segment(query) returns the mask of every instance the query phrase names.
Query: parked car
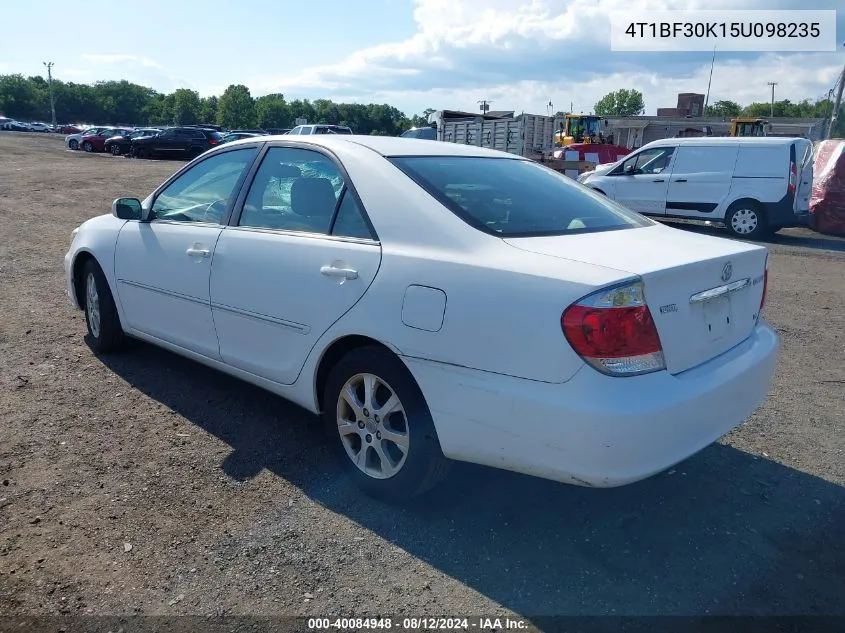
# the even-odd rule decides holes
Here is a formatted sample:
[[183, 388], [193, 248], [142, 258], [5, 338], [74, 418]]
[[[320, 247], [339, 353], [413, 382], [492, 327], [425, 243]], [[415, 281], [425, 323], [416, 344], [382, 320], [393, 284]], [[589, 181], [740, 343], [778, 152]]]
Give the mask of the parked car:
[[802, 138], [766, 137], [704, 137], [700, 138], [671, 138], [651, 142], [611, 166], [578, 177], [581, 183], [602, 193], [632, 210], [661, 219], [700, 224], [724, 224], [730, 233], [738, 237], [756, 239], [786, 227], [806, 225], [809, 221], [809, 204], [813, 175], [812, 142]]
[[270, 135], [283, 135], [288, 133], [292, 130], [288, 128], [267, 128], [266, 133]]
[[28, 124], [30, 131], [43, 133], [50, 132], [51, 130], [50, 126], [44, 123], [38, 122], [34, 122]]
[[56, 131], [58, 133], [71, 135], [72, 134], [76, 134], [82, 131], [81, 129], [75, 126], [71, 125], [59, 125]]
[[132, 139], [148, 136], [152, 136], [161, 132], [161, 128], [137, 128], [128, 132], [128, 130], [121, 134], [117, 134], [107, 139], [104, 144], [104, 151], [116, 156], [130, 153]]
[[82, 148], [85, 152], [104, 152], [106, 140], [118, 135], [131, 133], [131, 130], [126, 128], [106, 128], [98, 131], [96, 134], [88, 134], [82, 136], [80, 144]]
[[212, 130], [220, 132], [225, 132], [225, 127], [213, 124], [192, 124], [190, 125], [185, 125], [181, 127], [192, 127]]
[[318, 124], [316, 125], [305, 125], [297, 126], [287, 133], [289, 135], [301, 135], [324, 134], [353, 134], [351, 128], [344, 126], [334, 125]]
[[183, 126], [177, 127], [165, 128], [155, 135], [142, 137], [132, 140], [131, 147], [132, 155], [141, 158], [167, 157], [192, 159], [209, 149], [218, 145], [222, 142], [223, 135], [219, 132], [209, 129]]
[[413, 138], [429, 140], [437, 140], [437, 130], [435, 127], [425, 126], [426, 127], [412, 128], [404, 132], [399, 136], [406, 138]]
[[2, 129], [9, 131], [13, 131], [26, 132], [31, 131], [30, 126], [27, 124], [16, 120], [10, 119], [6, 119], [2, 125]]
[[86, 129], [86, 130], [66, 136], [65, 141], [66, 147], [72, 150], [78, 150], [81, 145], [81, 141], [83, 136], [97, 135], [101, 131], [107, 129], [105, 126], [99, 126]]
[[222, 143], [225, 143], [246, 138], [252, 138], [258, 136], [262, 136], [263, 134], [248, 132], [237, 131], [224, 134], [221, 140]]
[[256, 135], [266, 135], [269, 133], [265, 130], [261, 129], [235, 129], [227, 132], [230, 133], [248, 133]]
[[766, 398], [776, 363], [779, 339], [762, 318], [767, 282], [767, 249], [759, 245], [680, 230], [652, 221], [529, 159], [473, 146], [377, 136], [314, 135], [311, 139], [257, 137], [220, 145], [181, 168], [143, 201], [132, 198], [115, 199], [111, 211], [77, 227], [64, 263], [70, 301], [85, 313], [90, 343], [99, 354], [117, 350], [127, 336], [145, 340], [258, 385], [320, 414], [343, 466], [367, 493], [400, 502], [426, 491], [443, 478], [451, 460], [474, 462], [564, 482], [597, 487], [617, 486], [652, 476], [704, 448], [745, 420]]

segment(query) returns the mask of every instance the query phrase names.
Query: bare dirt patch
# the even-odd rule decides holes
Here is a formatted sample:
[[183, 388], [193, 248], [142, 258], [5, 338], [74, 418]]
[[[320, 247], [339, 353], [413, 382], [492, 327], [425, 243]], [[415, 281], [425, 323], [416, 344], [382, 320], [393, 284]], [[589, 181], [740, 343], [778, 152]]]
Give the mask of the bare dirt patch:
[[649, 614], [845, 614], [845, 453], [845, 316], [845, 242], [796, 229], [773, 239], [767, 317], [781, 333], [783, 346], [778, 373], [766, 405], [732, 435], [668, 472], [640, 484], [613, 490], [580, 489], [471, 466], [458, 466], [439, 492], [407, 509], [387, 507], [360, 495], [338, 472], [320, 432], [307, 413], [253, 387], [139, 342], [122, 355], [97, 358], [85, 343], [84, 319], [66, 300], [62, 268], [72, 229], [89, 217], [109, 211], [111, 200], [124, 194], [143, 197], [181, 164], [69, 152], [53, 135], [0, 133], [0, 614], [336, 614], [340, 615]]

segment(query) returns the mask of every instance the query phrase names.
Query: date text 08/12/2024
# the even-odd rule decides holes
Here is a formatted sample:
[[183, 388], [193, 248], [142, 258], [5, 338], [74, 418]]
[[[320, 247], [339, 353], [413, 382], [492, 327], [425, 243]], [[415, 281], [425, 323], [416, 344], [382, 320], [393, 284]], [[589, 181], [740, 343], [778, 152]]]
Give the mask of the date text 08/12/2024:
[[693, 38], [806, 38], [817, 38], [821, 36], [820, 23], [792, 22], [787, 23], [781, 22], [728, 22], [631, 22], [625, 30], [624, 34], [634, 38], [676, 38], [680, 37]]
[[448, 617], [405, 617], [401, 619], [385, 618], [307, 618], [307, 631], [327, 631], [394, 630], [404, 631], [457, 630], [497, 631], [506, 630], [528, 630], [528, 624], [524, 620], [505, 617], [480, 617], [472, 618], [460, 617], [456, 618]]

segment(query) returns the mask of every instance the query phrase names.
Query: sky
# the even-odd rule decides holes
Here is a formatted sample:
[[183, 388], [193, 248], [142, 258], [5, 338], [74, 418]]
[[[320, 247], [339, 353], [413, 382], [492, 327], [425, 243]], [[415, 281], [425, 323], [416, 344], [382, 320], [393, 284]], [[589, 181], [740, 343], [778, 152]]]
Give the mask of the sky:
[[230, 83], [246, 84], [254, 96], [281, 91], [288, 100], [326, 98], [342, 102], [389, 103], [411, 116], [427, 108], [477, 111], [480, 99], [489, 101], [492, 109], [545, 114], [550, 101], [556, 110], [590, 112], [603, 94], [619, 88], [635, 88], [643, 93], [647, 114], [654, 115], [658, 107], [675, 107], [677, 92], [706, 92], [712, 52], [622, 52], [610, 50], [610, 17], [616, 11], [639, 9], [837, 9], [837, 52], [749, 53], [717, 52], [709, 101], [768, 102], [772, 94], [767, 82], [777, 82], [775, 98], [795, 100], [825, 98], [845, 64], [845, 13], [839, 0], [434, 0], [274, 0], [155, 0], [114, 2], [106, 0], [42, 0], [38, 3], [14, 2], [3, 8], [0, 44], [0, 74], [47, 75], [43, 61], [54, 61], [54, 78], [77, 82], [125, 79], [165, 92], [188, 87], [205, 96], [221, 93]]

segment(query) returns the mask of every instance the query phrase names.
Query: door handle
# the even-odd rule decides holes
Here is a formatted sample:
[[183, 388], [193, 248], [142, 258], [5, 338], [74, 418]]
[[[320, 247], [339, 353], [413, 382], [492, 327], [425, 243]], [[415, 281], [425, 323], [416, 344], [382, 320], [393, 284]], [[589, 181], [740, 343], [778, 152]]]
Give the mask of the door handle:
[[210, 251], [207, 249], [197, 248], [196, 246], [187, 249], [186, 254], [193, 257], [207, 258], [210, 254]]
[[676, 179], [675, 182], [683, 183], [687, 182], [687, 179]]
[[657, 183], [660, 182], [664, 182], [664, 179], [655, 179], [652, 181]]
[[330, 266], [322, 266], [320, 269], [321, 274], [330, 277], [347, 279], [348, 280], [353, 280], [358, 278], [358, 273], [356, 270], [345, 268], [341, 268]]

